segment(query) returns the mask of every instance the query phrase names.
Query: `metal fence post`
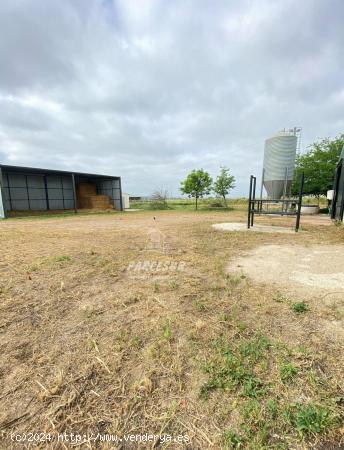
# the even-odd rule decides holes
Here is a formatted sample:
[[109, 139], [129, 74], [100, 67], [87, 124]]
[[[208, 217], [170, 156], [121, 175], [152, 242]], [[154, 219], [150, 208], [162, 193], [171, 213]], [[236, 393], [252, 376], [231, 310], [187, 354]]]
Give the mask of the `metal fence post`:
[[250, 179], [249, 193], [248, 206], [248, 215], [247, 228], [249, 229], [251, 225], [251, 205], [252, 189], [253, 177], [251, 174]]
[[298, 207], [296, 222], [295, 228], [295, 232], [298, 232], [300, 224], [300, 220], [302, 203], [303, 192], [304, 184], [304, 172], [302, 172], [300, 188], [299, 194]]
[[251, 226], [255, 225], [254, 224], [255, 205], [256, 189], [256, 178], [254, 175], [253, 179], [252, 198], [251, 203], [252, 201], [251, 218]]

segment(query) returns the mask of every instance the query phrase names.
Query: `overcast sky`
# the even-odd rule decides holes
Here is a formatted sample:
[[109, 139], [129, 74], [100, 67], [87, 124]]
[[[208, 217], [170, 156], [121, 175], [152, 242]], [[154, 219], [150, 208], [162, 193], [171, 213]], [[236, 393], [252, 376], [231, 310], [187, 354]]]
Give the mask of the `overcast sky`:
[[183, 178], [194, 168], [204, 168], [215, 176], [221, 165], [230, 167], [238, 182], [232, 196], [247, 195], [249, 174], [261, 174], [264, 139], [285, 127], [302, 126], [304, 148], [319, 137], [333, 137], [344, 131], [344, 0], [193, 0], [0, 0], [0, 163], [121, 175], [124, 189], [131, 194], [148, 194], [162, 186], [175, 195]]

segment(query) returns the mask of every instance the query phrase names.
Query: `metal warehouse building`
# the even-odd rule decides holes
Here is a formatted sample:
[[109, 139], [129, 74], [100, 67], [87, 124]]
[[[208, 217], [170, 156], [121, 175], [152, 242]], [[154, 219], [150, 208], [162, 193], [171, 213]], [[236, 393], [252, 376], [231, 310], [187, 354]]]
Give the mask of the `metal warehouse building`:
[[67, 210], [85, 208], [81, 200], [82, 188], [89, 187], [94, 194], [93, 198], [106, 198], [110, 207], [119, 210], [123, 210], [122, 197], [121, 178], [117, 176], [112, 176], [71, 172], [46, 169], [32, 168], [4, 165], [0, 165], [0, 218], [4, 218], [9, 213], [13, 211], [34, 211]]

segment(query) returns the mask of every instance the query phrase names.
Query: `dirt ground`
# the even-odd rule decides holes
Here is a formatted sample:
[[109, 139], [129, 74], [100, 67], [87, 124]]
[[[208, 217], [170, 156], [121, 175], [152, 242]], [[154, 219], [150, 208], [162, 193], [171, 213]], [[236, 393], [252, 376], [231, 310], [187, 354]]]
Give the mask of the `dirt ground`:
[[[54, 449], [74, 448], [69, 434], [77, 433], [88, 438], [75, 448], [100, 449], [162, 448], [177, 449], [238, 448], [259, 449], [339, 449], [344, 438], [343, 417], [344, 393], [343, 370], [343, 310], [341, 273], [344, 238], [344, 228], [305, 221], [299, 234], [229, 232], [214, 230], [213, 223], [245, 221], [245, 212], [167, 212], [138, 212], [54, 218], [9, 219], [0, 223], [1, 258], [0, 263], [0, 429], [1, 449], [43, 448]], [[152, 442], [127, 441], [128, 435], [158, 434], [161, 438]], [[292, 226], [289, 219], [257, 218], [257, 223]], [[293, 304], [304, 300], [309, 307], [303, 314], [293, 311]], [[29, 433], [42, 433], [35, 445], [27, 439]], [[117, 436], [122, 441], [108, 442], [102, 440], [105, 435]], [[326, 268], [326, 276], [319, 268], [318, 261]], [[69, 441], [57, 436], [68, 432]], [[276, 281], [273, 274], [277, 272], [280, 278]], [[44, 440], [50, 432], [51, 441]]]
[[314, 245], [310, 246], [283, 244], [285, 245], [272, 244], [258, 247], [231, 262], [227, 268], [230, 273], [236, 273], [250, 277], [254, 281], [268, 285], [273, 286], [285, 295], [295, 299], [307, 300], [313, 309], [317, 310], [322, 317], [318, 316], [312, 327], [320, 335], [326, 334], [328, 339], [344, 344], [344, 245]]

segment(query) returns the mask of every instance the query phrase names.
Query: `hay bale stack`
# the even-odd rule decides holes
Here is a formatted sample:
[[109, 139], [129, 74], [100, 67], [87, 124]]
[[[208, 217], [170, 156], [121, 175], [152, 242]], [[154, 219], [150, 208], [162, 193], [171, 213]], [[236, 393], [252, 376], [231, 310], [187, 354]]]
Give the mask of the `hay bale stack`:
[[84, 197], [95, 196], [97, 195], [97, 190], [96, 185], [95, 185], [92, 183], [82, 182], [78, 184], [78, 194], [80, 198]]
[[83, 206], [81, 207], [88, 209], [112, 209], [113, 207], [110, 200], [109, 196], [103, 195], [94, 195], [96, 196], [92, 196], [84, 197], [82, 202]]
[[112, 205], [110, 197], [105, 195], [97, 195], [97, 189], [95, 185], [91, 183], [87, 183], [83, 182], [84, 183], [79, 183], [78, 188], [78, 196], [77, 194], [78, 204], [79, 208], [90, 209], [102, 209], [100, 210], [109, 209], [113, 209], [113, 205]]

